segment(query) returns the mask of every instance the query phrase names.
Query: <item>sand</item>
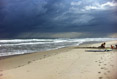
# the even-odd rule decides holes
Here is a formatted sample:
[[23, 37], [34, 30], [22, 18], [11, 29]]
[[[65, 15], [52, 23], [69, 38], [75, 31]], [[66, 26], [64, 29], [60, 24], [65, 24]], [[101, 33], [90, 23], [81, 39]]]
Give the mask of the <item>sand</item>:
[[[102, 49], [87, 48], [71, 47], [66, 47], [68, 48], [63, 48], [49, 51], [43, 52], [39, 52], [31, 54], [20, 55], [16, 56], [6, 57], [0, 60], [0, 79], [117, 79], [116, 75], [117, 73], [117, 63], [116, 65], [117, 59], [117, 50], [115, 49], [111, 51], [107, 52], [87, 52], [84, 50], [104, 50]], [[98, 44], [90, 44], [80, 45], [83, 47], [96, 47], [100, 45], [100, 43], [96, 43]], [[113, 45], [117, 43], [117, 41], [109, 41], [105, 43], [108, 48], [112, 43]]]

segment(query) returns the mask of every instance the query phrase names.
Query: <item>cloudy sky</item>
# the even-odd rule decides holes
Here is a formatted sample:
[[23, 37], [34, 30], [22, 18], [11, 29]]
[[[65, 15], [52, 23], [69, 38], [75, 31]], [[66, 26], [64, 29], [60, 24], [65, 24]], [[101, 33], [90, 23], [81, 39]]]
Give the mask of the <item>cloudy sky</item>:
[[113, 34], [117, 33], [117, 1], [115, 0], [0, 0], [0, 38], [67, 38], [86, 37], [105, 37], [111, 34]]

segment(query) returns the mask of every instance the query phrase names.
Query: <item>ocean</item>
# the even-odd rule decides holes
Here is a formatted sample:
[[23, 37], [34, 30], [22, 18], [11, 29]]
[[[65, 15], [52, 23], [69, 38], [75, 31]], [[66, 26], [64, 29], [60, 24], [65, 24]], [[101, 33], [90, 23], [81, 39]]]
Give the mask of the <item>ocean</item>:
[[106, 41], [117, 40], [117, 38], [84, 38], [68, 39], [64, 39], [60, 38], [62, 39], [14, 39], [0, 40], [0, 57], [3, 56], [7, 56], [20, 54], [31, 53], [37, 52], [50, 50], [57, 49], [70, 46], [77, 46], [83, 43], [88, 42], [101, 42]]

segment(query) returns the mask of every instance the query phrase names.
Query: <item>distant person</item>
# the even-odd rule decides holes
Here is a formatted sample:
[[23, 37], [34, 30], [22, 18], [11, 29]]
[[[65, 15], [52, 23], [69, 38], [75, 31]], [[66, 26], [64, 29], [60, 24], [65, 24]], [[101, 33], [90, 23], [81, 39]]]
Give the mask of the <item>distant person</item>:
[[117, 50], [117, 45], [115, 45], [116, 47]]
[[107, 44], [105, 42], [101, 44], [102, 45], [98, 47], [100, 48], [105, 48], [105, 44]]
[[111, 49], [115, 48], [113, 47], [115, 46], [111, 45]]

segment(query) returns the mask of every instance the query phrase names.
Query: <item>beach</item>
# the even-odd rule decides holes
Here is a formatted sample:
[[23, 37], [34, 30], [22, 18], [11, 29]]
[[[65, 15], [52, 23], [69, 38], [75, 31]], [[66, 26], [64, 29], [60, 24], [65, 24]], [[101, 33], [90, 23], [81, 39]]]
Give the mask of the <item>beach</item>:
[[[0, 79], [117, 79], [117, 63], [116, 65], [117, 59], [117, 49], [113, 49], [112, 51], [95, 52], [88, 52], [85, 50], [103, 50], [105, 49], [89, 48], [87, 47], [98, 47], [101, 43], [90, 44], [90, 43], [88, 44], [84, 44], [79, 46], [71, 47], [66, 47], [58, 49], [46, 51], [45, 52], [29, 53], [31, 54], [18, 55], [14, 56], [4, 57], [0, 59]], [[114, 45], [117, 44], [117, 41], [107, 41], [106, 44], [107, 47], [110, 47], [110, 45]]]

